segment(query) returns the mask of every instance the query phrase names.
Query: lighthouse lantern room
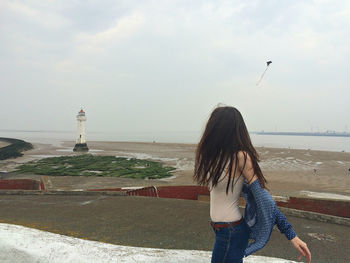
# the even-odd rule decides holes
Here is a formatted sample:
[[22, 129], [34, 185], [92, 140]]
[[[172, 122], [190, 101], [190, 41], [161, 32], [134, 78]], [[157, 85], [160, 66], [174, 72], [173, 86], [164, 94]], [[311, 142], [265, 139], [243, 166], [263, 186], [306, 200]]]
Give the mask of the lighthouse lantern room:
[[87, 148], [86, 138], [85, 127], [86, 117], [85, 113], [83, 109], [81, 109], [78, 114], [77, 117], [78, 133], [78, 137], [76, 141], [75, 147], [74, 147], [73, 151], [81, 152], [85, 152], [89, 151], [88, 146]]

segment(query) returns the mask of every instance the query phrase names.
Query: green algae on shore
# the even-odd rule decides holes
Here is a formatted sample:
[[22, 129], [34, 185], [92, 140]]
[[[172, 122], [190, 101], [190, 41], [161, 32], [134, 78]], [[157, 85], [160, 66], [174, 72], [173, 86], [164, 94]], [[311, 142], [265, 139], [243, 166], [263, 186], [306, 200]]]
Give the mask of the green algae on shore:
[[103, 176], [128, 178], [149, 179], [157, 179], [172, 176], [171, 172], [175, 170], [175, 167], [165, 166], [159, 162], [129, 158], [110, 156], [96, 156], [89, 154], [82, 154], [84, 155], [53, 157], [29, 162], [18, 167], [16, 172], [25, 173], [31, 173], [43, 175], [66, 176]]

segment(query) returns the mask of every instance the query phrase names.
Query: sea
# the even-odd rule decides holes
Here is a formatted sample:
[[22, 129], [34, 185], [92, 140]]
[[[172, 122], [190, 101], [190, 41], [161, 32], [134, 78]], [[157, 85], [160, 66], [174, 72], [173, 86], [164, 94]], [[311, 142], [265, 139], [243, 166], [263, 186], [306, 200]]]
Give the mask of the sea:
[[[250, 135], [254, 146], [279, 148], [302, 149], [306, 149], [326, 151], [345, 152], [350, 152], [350, 137], [312, 136], [275, 135], [263, 135], [252, 133]], [[151, 142], [174, 143], [186, 143], [195, 144], [199, 142], [201, 134], [199, 131], [167, 132], [125, 132], [118, 131], [114, 132], [87, 132], [87, 141], [113, 141], [136, 142]], [[75, 141], [77, 136], [75, 131], [29, 131], [7, 130], [0, 130], [0, 137], [16, 138], [35, 143], [45, 143], [59, 146], [62, 141]]]

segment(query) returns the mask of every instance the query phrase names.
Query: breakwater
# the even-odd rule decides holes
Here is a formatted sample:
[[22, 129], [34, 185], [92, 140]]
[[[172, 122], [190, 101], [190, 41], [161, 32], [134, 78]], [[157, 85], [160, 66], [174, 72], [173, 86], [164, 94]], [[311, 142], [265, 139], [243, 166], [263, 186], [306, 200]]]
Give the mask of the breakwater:
[[3, 141], [11, 144], [1, 148], [0, 149], [0, 160], [3, 160], [11, 158], [15, 158], [19, 157], [23, 155], [22, 152], [33, 148], [32, 144], [19, 139], [7, 138], [0, 137], [0, 141]]

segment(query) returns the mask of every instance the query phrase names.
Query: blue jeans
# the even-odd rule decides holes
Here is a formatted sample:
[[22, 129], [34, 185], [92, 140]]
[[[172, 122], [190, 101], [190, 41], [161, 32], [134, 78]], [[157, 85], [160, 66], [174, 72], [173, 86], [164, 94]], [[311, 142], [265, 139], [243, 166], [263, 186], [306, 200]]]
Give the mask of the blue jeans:
[[[245, 221], [243, 219], [243, 222], [235, 226], [231, 226], [227, 228], [222, 228], [219, 230], [213, 229], [215, 233], [216, 237], [211, 261], [213, 263], [243, 263], [244, 251], [248, 245], [249, 237], [250, 230]], [[228, 222], [215, 222], [221, 224]]]

